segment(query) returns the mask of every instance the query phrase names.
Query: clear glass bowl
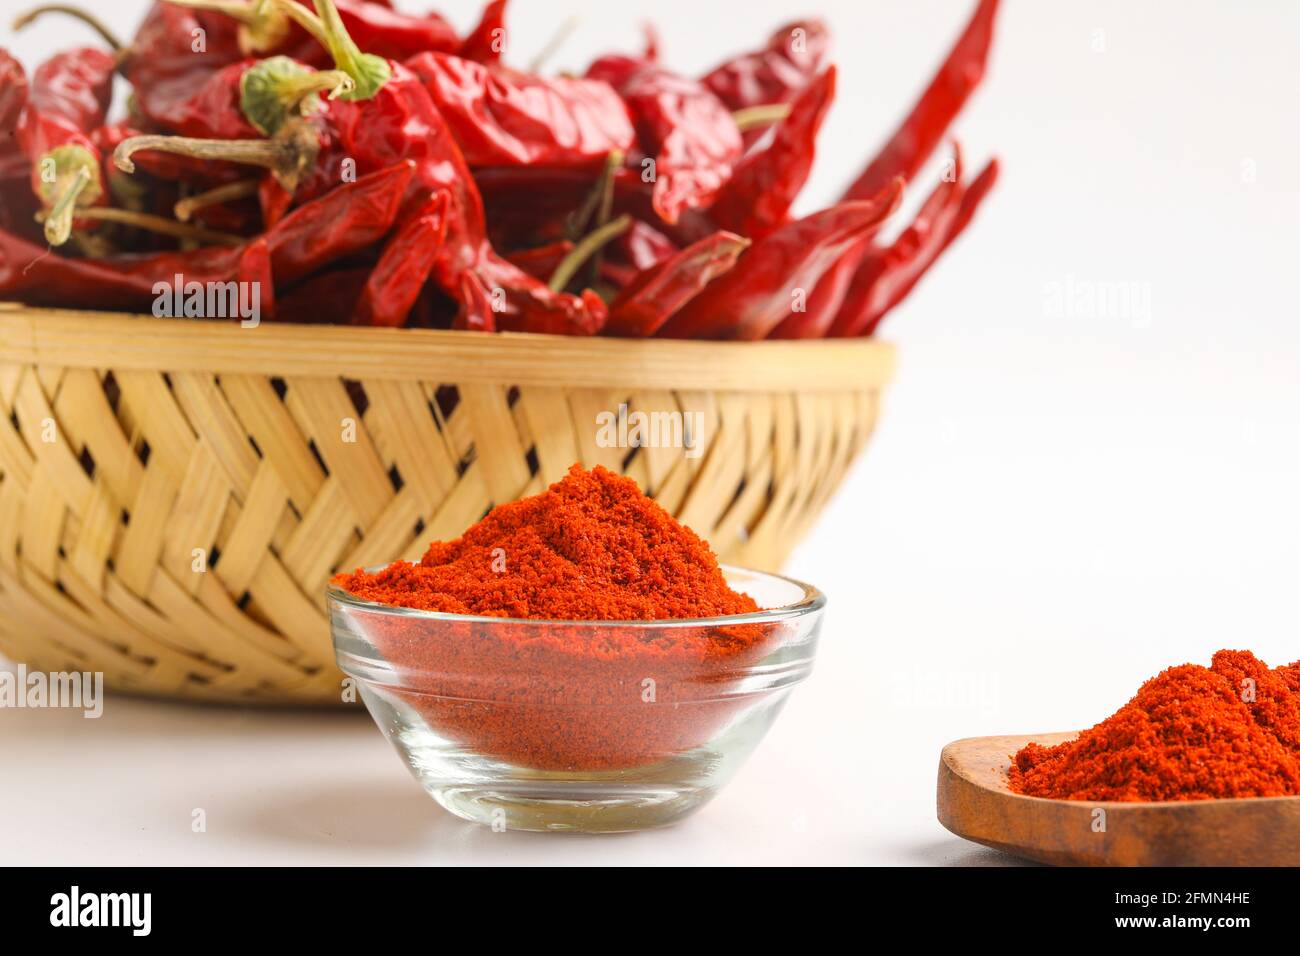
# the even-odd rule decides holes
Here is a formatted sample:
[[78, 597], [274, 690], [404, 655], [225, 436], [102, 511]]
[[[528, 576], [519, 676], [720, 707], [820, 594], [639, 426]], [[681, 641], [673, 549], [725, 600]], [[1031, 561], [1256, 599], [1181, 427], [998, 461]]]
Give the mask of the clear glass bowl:
[[440, 805], [460, 817], [501, 829], [613, 832], [668, 825], [698, 809], [724, 786], [771, 725], [792, 688], [810, 673], [825, 599], [818, 590], [789, 578], [724, 566], [729, 585], [754, 597], [762, 612], [697, 620], [586, 622], [525, 620], [432, 613], [365, 602], [332, 585], [327, 591], [333, 640], [339, 667], [355, 680], [368, 710], [424, 788]]

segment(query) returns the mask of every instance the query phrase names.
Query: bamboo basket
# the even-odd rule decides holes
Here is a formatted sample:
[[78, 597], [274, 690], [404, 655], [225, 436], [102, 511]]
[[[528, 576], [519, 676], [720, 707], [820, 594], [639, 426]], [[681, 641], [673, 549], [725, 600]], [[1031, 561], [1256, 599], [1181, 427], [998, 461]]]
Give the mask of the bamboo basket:
[[[323, 590], [332, 572], [419, 556], [428, 540], [454, 538], [496, 504], [538, 492], [578, 461], [625, 472], [732, 563], [775, 570], [813, 521], [870, 435], [894, 363], [891, 347], [874, 341], [718, 343], [273, 325], [257, 327], [0, 305], [0, 556], [0, 654], [43, 671], [103, 671], [108, 687], [133, 693], [224, 701], [312, 704], [339, 703], [341, 675], [334, 668]], [[690, 412], [699, 424], [695, 458], [679, 447], [602, 447], [596, 418], [624, 404], [629, 412]]]

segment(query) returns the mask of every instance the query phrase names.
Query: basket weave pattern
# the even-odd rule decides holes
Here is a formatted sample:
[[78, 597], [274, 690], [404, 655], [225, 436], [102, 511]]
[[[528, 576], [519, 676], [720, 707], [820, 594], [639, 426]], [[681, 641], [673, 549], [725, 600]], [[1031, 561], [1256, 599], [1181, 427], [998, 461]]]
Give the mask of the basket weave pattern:
[[[624, 472], [710, 542], [726, 562], [776, 569], [825, 503], [870, 435], [893, 358], [887, 346], [871, 342], [730, 344], [559, 340], [529, 336], [274, 326], [247, 330], [227, 325], [0, 307], [0, 523], [0, 653], [41, 670], [98, 670], [113, 689], [168, 696], [281, 703], [337, 703], [340, 677], [333, 664], [322, 588], [333, 572], [420, 556], [428, 540], [454, 538], [496, 504], [538, 492], [576, 461]], [[600, 447], [596, 421], [625, 402], [630, 411], [702, 412], [698, 458], [673, 447]]]

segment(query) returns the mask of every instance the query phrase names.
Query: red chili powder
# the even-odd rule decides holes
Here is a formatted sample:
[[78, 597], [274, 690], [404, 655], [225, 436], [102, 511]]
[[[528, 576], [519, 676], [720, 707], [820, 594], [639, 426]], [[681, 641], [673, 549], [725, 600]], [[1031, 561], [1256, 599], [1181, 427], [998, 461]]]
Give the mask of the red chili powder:
[[645, 628], [528, 623], [532, 621], [660, 621], [738, 614], [759, 610], [753, 599], [729, 588], [709, 545], [638, 490], [636, 483], [599, 466], [588, 472], [575, 465], [567, 476], [539, 495], [497, 507], [456, 541], [432, 543], [419, 564], [398, 562], [380, 571], [339, 575], [334, 582], [357, 597], [382, 604], [455, 614], [522, 619], [506, 622], [406, 619], [375, 615], [366, 621], [367, 635], [402, 674], [403, 697], [434, 730], [473, 751], [522, 766], [544, 769], [608, 770], [652, 763], [701, 745], [747, 703], [735, 694], [740, 671], [762, 657], [779, 635], [777, 627], [754, 625]]
[[1169, 668], [1145, 683], [1132, 700], [1111, 717], [1068, 742], [1048, 748], [1032, 742], [1015, 754], [1009, 773], [1011, 790], [1032, 796], [1089, 801], [1168, 801], [1300, 795], [1300, 662], [1271, 670], [1248, 651], [1220, 650], [1208, 668], [1191, 663]]

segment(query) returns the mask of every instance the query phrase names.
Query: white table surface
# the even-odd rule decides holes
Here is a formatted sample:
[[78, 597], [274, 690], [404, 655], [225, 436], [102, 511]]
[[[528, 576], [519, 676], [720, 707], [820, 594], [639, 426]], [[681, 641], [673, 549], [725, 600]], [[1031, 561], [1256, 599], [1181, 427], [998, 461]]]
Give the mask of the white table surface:
[[[876, 724], [852, 698], [852, 681], [837, 689], [828, 668], [792, 702], [764, 746], [728, 789], [692, 818], [671, 829], [639, 834], [599, 836], [497, 832], [448, 815], [425, 795], [364, 713], [285, 713], [221, 709], [112, 697], [99, 720], [85, 720], [75, 711], [28, 710], [5, 713], [0, 725], [6, 779], [0, 791], [0, 864], [141, 865], [682, 864], [962, 863], [1014, 861], [948, 836], [933, 820], [933, 753], [920, 753], [893, 768], [902, 746], [889, 747], [873, 760], [844, 728]], [[203, 810], [206, 832], [193, 832], [194, 811]], [[850, 704], [828, 710], [817, 702], [832, 697]]]
[[[777, 863], [1000, 864], [1008, 859], [951, 837], [934, 820], [934, 777], [941, 745], [960, 736], [1079, 729], [1107, 716], [1164, 665], [1207, 658], [1220, 646], [1252, 647], [1273, 664], [1300, 659], [1300, 495], [1300, 252], [1294, 93], [1300, 86], [1300, 4], [1280, 2], [1045, 3], [1007, 0], [991, 79], [958, 125], [972, 164], [997, 150], [1006, 175], [969, 234], [885, 327], [901, 350], [900, 378], [889, 393], [878, 435], [823, 520], [786, 569], [823, 587], [831, 601], [819, 664], [747, 766], [715, 802], [673, 830], [604, 838], [496, 833], [456, 821], [424, 796], [364, 714], [245, 712], [112, 698], [98, 722], [60, 711], [0, 711], [0, 863]], [[805, 209], [830, 200], [920, 85], [972, 4], [839, 0], [694, 3], [660, 0], [653, 11], [669, 62], [696, 71], [806, 8], [824, 10], [840, 38], [841, 96], [829, 119]], [[570, 7], [587, 19], [555, 65], [574, 68], [617, 36], [631, 49], [646, 9], [573, 0], [515, 7], [521, 61]], [[1141, 297], [1115, 313], [1052, 307], [1052, 290], [1134, 284]], [[17, 45], [30, 62], [77, 28], [43, 23]], [[126, 31], [142, 7], [122, 1], [105, 12]], [[190, 832], [193, 809], [206, 810], [207, 833]]]

